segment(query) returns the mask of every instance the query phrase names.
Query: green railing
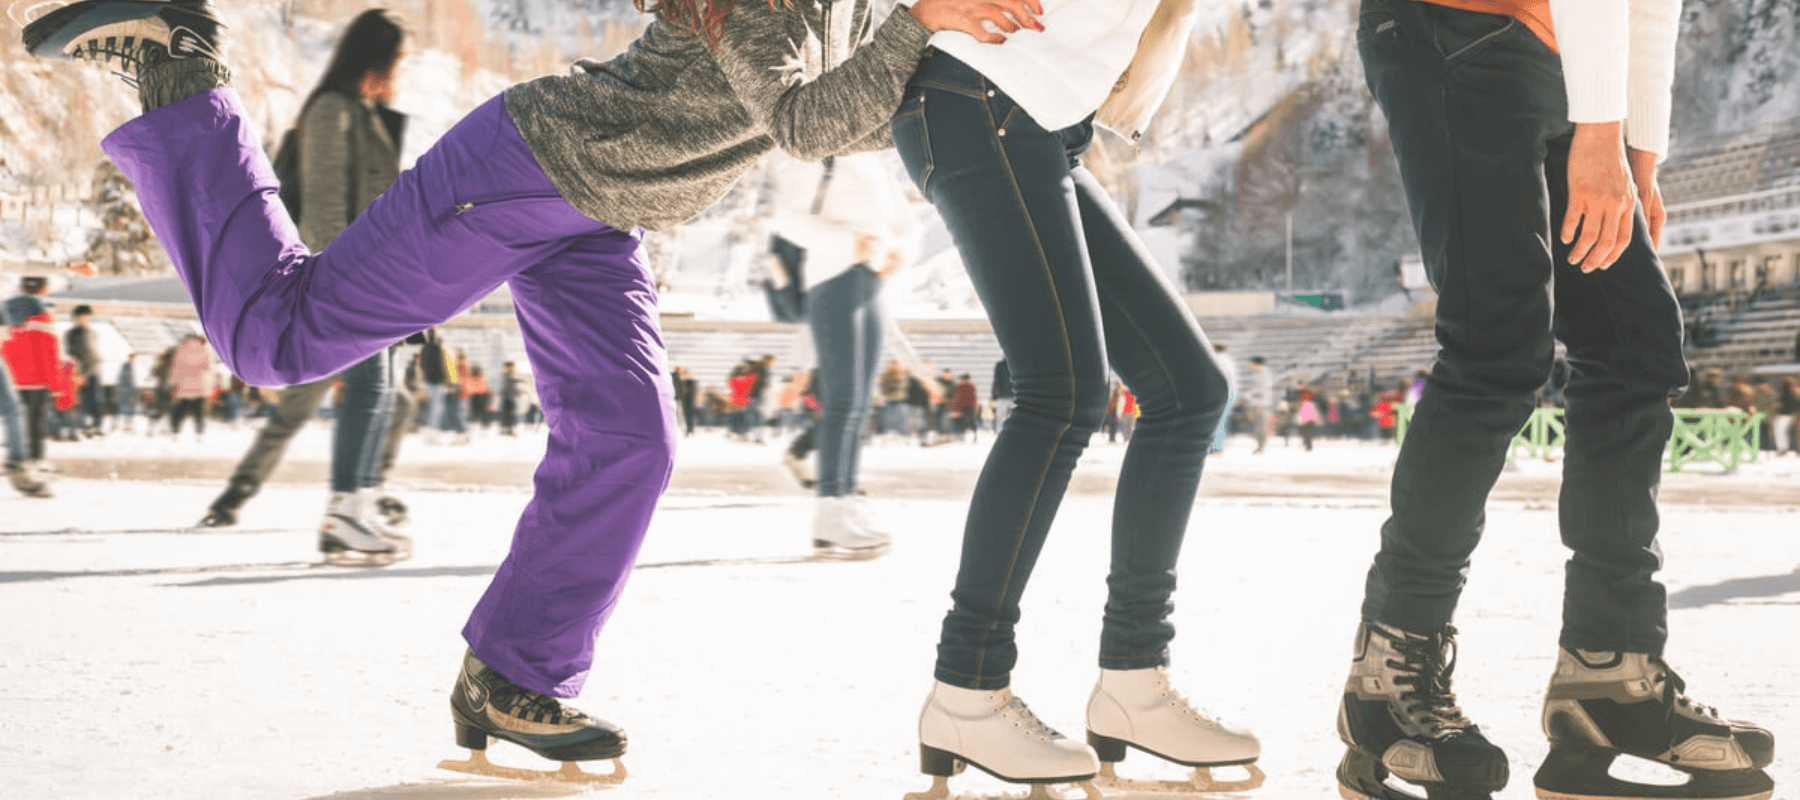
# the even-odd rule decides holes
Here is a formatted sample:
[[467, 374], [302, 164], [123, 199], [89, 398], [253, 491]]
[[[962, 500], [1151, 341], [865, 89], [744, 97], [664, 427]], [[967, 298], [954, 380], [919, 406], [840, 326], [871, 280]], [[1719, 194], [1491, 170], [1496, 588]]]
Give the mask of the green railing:
[[[1760, 426], [1765, 414], [1719, 409], [1674, 409], [1674, 428], [1665, 455], [1665, 472], [1676, 473], [1694, 464], [1715, 464], [1725, 471], [1733, 470], [1742, 463], [1755, 461], [1760, 451]], [[1566, 436], [1562, 408], [1536, 408], [1510, 444], [1508, 461], [1520, 457], [1546, 459], [1563, 446]], [[1403, 440], [1410, 423], [1412, 407], [1403, 403], [1397, 407], [1396, 442]]]

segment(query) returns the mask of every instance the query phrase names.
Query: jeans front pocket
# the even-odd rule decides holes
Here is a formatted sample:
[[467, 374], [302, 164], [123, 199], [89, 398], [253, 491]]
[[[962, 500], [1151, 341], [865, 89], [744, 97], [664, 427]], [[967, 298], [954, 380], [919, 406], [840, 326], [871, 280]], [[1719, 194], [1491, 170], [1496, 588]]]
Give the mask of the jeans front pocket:
[[927, 90], [913, 86], [909, 86], [905, 97], [891, 121], [892, 138], [910, 179], [923, 195], [929, 198], [929, 184], [934, 165], [934, 160], [925, 112]]

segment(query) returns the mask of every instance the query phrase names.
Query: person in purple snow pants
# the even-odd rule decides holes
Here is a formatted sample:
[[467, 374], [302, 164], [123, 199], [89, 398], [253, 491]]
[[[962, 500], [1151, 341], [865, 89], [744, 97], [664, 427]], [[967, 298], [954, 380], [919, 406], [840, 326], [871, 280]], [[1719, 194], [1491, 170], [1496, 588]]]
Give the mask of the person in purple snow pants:
[[202, 324], [223, 362], [251, 385], [289, 385], [327, 377], [459, 312], [508, 283], [551, 433], [509, 552], [462, 632], [469, 645], [451, 702], [458, 743], [480, 752], [494, 736], [563, 762], [618, 758], [626, 747], [624, 731], [559, 701], [579, 694], [593, 661], [597, 634], [614, 609], [672, 467], [676, 419], [657, 313], [656, 287], [641, 246], [642, 230], [674, 226], [705, 210], [763, 155], [778, 147], [805, 160], [892, 146], [888, 121], [933, 32], [955, 28], [992, 42], [1035, 21], [1036, 0], [920, 0], [874, 26], [869, 0], [633, 0], [656, 17], [627, 52], [608, 62], [581, 60], [570, 73], [519, 83], [469, 113], [327, 246], [311, 253], [278, 198], [278, 185], [229, 79], [222, 20], [206, 0], [81, 0], [37, 17], [23, 31], [33, 55], [105, 63], [136, 85], [145, 113], [108, 136], [103, 149], [134, 182], [144, 212], [192, 295]]

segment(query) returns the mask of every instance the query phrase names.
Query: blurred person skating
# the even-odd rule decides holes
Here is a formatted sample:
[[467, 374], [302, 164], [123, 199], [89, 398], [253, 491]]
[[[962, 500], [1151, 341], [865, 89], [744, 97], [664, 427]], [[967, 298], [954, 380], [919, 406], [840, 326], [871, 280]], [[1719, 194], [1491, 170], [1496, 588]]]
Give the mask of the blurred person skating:
[[1796, 422], [1800, 417], [1800, 378], [1790, 375], [1785, 378], [1778, 389], [1775, 407], [1776, 411], [1771, 421], [1772, 432], [1775, 440], [1775, 449], [1778, 455], [1786, 455], [1796, 451]]
[[[1665, 217], [1655, 167], [1667, 149], [1680, 0], [1481, 2], [1470, 0], [1362, 0], [1357, 37], [1368, 86], [1385, 115], [1436, 306], [1437, 360], [1426, 374], [1392, 477], [1391, 510], [1370, 568], [1336, 728], [1348, 749], [1336, 773], [1343, 796], [1384, 800], [1407, 796], [1391, 780], [1419, 786], [1432, 798], [1486, 799], [1509, 783], [1509, 759], [1464, 712], [1451, 683], [1458, 652], [1453, 616], [1485, 525], [1486, 499], [1553, 368], [1556, 340], [1567, 349], [1564, 467], [1560, 503], [1561, 541], [1568, 547], [1561, 630], [1540, 718], [1550, 753], [1532, 778], [1538, 797], [1546, 800], [1656, 798], [1769, 798], [1773, 736], [1694, 700], [1663, 654], [1668, 633], [1667, 592], [1654, 576], [1659, 567], [1657, 490], [1673, 423], [1668, 401], [1687, 384], [1681, 313], [1656, 251]], [[1681, 785], [1639, 784], [1608, 773], [1620, 754], [1657, 762], [1687, 774]]]
[[53, 407], [66, 411], [75, 406], [75, 389], [64, 366], [59, 339], [55, 333], [53, 313], [43, 297], [48, 291], [48, 280], [39, 276], [27, 276], [20, 279], [19, 293], [5, 301], [8, 336], [0, 347], [0, 357], [4, 358], [20, 405], [24, 447], [22, 470], [12, 473], [16, 486], [39, 486], [46, 494], [51, 473], [46, 457], [46, 444], [50, 436], [50, 415]]
[[[953, 33], [935, 36], [893, 121], [895, 143], [914, 183], [939, 212], [951, 233], [1011, 370], [1016, 402], [991, 449], [972, 496], [950, 611], [943, 623], [932, 686], [919, 720], [922, 771], [935, 777], [927, 798], [948, 797], [947, 778], [966, 762], [1010, 782], [1048, 783], [1088, 781], [1120, 782], [1112, 768], [1131, 747], [1194, 768], [1188, 792], [1226, 789], [1210, 779], [1213, 766], [1246, 765], [1252, 777], [1231, 789], [1259, 784], [1257, 738], [1203, 714], [1174, 689], [1168, 669], [1176, 566], [1207, 450], [1228, 391], [1208, 341], [1176, 287], [1150, 256], [1113, 200], [1079, 161], [1095, 134], [1094, 113], [1105, 100], [1108, 125], [1136, 138], [1173, 82], [1195, 16], [1187, 0], [1067, 0], [1046, 4], [1043, 27], [993, 47]], [[1140, 398], [1142, 432], [1126, 445], [1114, 507], [1108, 599], [1100, 625], [1099, 676], [1087, 707], [1088, 745], [1066, 739], [1036, 717], [1010, 689], [1020, 599], [1079, 458], [1103, 420], [1113, 372]]]
[[858, 494], [862, 449], [883, 350], [886, 316], [880, 299], [884, 282], [903, 265], [905, 248], [913, 227], [903, 190], [885, 161], [870, 153], [828, 159], [820, 165], [797, 163], [784, 166], [776, 175], [778, 214], [775, 231], [803, 250], [799, 271], [805, 287], [805, 313], [817, 360], [816, 382], [807, 384], [822, 407], [809, 437], [815, 445], [816, 468], [812, 476], [797, 467], [797, 449], [791, 446], [783, 458], [803, 484], [812, 477], [816, 495], [811, 534], [816, 553], [826, 557], [871, 558], [887, 552], [892, 538], [875, 527], [861, 509]]
[[417, 357], [418, 370], [425, 389], [426, 399], [424, 408], [419, 418], [419, 428], [431, 432], [442, 432], [446, 430], [444, 421], [448, 403], [453, 402], [456, 389], [452, 356], [445, 346], [437, 329], [433, 327], [422, 332], [424, 339]]
[[[296, 218], [302, 240], [311, 250], [322, 250], [398, 178], [406, 116], [389, 108], [405, 47], [405, 24], [392, 12], [374, 8], [357, 16], [346, 26], [321, 77], [301, 108], [293, 146], [297, 146], [300, 182]], [[243, 502], [253, 495], [278, 463], [294, 433], [315, 412], [325, 396], [340, 382], [343, 387], [333, 410], [333, 436], [328, 498], [318, 531], [318, 549], [332, 561], [380, 564], [405, 553], [410, 542], [377, 522], [381, 463], [393, 406], [391, 354], [384, 349], [330, 378], [287, 388], [275, 418], [265, 425], [241, 462], [225, 493], [215, 500], [202, 524], [231, 524]]]
[[952, 407], [953, 423], [957, 438], [975, 442], [979, 441], [980, 417], [980, 405], [978, 389], [974, 383], [970, 374], [964, 373], [958, 379], [955, 385]]
[[1304, 450], [1308, 452], [1312, 451], [1314, 440], [1319, 434], [1320, 429], [1325, 421], [1325, 415], [1320, 408], [1324, 402], [1319, 393], [1304, 381], [1300, 381], [1295, 387], [1293, 406], [1294, 423], [1301, 437]]
[[471, 365], [464, 381], [464, 391], [468, 398], [470, 422], [485, 433], [493, 421], [493, 389], [484, 374], [484, 369], [479, 365]]
[[[35, 18], [24, 30], [28, 50], [41, 57], [111, 61], [137, 89], [145, 113], [109, 136], [104, 147], [132, 181], [152, 228], [170, 254], [226, 364], [251, 384], [287, 385], [325, 378], [459, 312], [503, 283], [509, 283], [550, 431], [548, 449], [510, 550], [463, 632], [469, 646], [451, 698], [458, 742], [480, 753], [495, 736], [567, 762], [618, 757], [626, 749], [623, 731], [558, 701], [578, 694], [593, 663], [596, 636], [614, 608], [671, 469], [675, 434], [672, 395], [656, 312], [656, 290], [637, 228], [669, 228], [703, 212], [764, 154], [778, 147], [804, 159], [889, 146], [887, 122], [932, 31], [955, 27], [995, 41], [986, 24], [1012, 31], [1031, 19], [1024, 0], [920, 0], [874, 25], [870, 2], [636, 0], [657, 15], [638, 40], [610, 63], [583, 59], [572, 73], [519, 83], [464, 117], [330, 245], [315, 254], [300, 242], [229, 80], [222, 22], [206, 0], [82, 0]], [[460, 766], [481, 771], [485, 757]]]
[[1265, 451], [1276, 403], [1273, 376], [1267, 367], [1263, 356], [1251, 356], [1250, 361], [1250, 372], [1245, 393], [1246, 403], [1246, 421], [1256, 445], [1253, 454], [1261, 454]]
[[1003, 358], [996, 361], [993, 372], [991, 392], [991, 401], [993, 412], [993, 429], [997, 434], [1005, 420], [1010, 414], [1015, 396], [1010, 370]]
[[81, 304], [72, 310], [72, 324], [64, 333], [64, 351], [69, 359], [74, 361], [82, 381], [78, 394], [78, 412], [74, 421], [77, 432], [89, 436], [104, 434], [104, 409], [101, 402], [102, 388], [101, 370], [103, 366], [93, 329], [89, 326], [93, 313], [92, 306]]
[[169, 382], [172, 407], [169, 413], [171, 438], [179, 437], [184, 420], [191, 417], [194, 423], [196, 441], [203, 439], [216, 376], [213, 354], [204, 337], [190, 332], [174, 349], [169, 362]]
[[[501, 377], [499, 410], [502, 435], [515, 437], [521, 409], [521, 401], [525, 393], [524, 379], [518, 374], [515, 362], [509, 361], [504, 363]], [[677, 383], [676, 390], [688, 436], [692, 434], [694, 407], [694, 382], [684, 369], [678, 367], [672, 372]]]
[[[30, 470], [31, 452], [26, 432], [24, 409], [12, 379], [7, 359], [0, 356], [0, 428], [5, 437], [6, 454], [4, 467], [12, 487], [20, 493], [29, 497], [49, 498], [53, 495], [47, 483]], [[12, 332], [7, 311], [8, 304], [0, 304], [0, 336], [10, 337]]]
[[1232, 411], [1236, 407], [1240, 393], [1241, 376], [1235, 359], [1228, 353], [1228, 345], [1223, 342], [1213, 342], [1214, 358], [1227, 382], [1228, 390], [1225, 411], [1221, 416], [1208, 452], [1215, 455], [1223, 452], [1229, 436]]
[[112, 415], [112, 424], [113, 428], [131, 432], [135, 432], [140, 405], [137, 358], [136, 353], [128, 353], [115, 376], [115, 404]]

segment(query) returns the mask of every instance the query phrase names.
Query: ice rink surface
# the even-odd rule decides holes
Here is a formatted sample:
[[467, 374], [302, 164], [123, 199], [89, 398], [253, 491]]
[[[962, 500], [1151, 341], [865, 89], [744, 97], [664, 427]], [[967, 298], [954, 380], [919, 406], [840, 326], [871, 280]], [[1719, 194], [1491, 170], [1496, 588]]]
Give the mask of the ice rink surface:
[[[684, 441], [677, 472], [578, 706], [628, 729], [630, 780], [609, 791], [513, 783], [436, 770], [439, 759], [459, 758], [446, 706], [462, 647], [459, 628], [505, 552], [542, 435], [455, 446], [411, 440], [394, 490], [411, 504], [414, 559], [382, 570], [319, 566], [313, 535], [323, 508], [323, 428], [298, 439], [287, 471], [248, 504], [236, 529], [191, 530], [251, 434], [214, 431], [204, 445], [120, 435], [51, 449], [64, 476], [49, 502], [0, 493], [0, 799], [68, 798], [432, 798], [486, 800], [594, 795], [618, 798], [896, 799], [929, 784], [918, 772], [915, 727], [951, 585], [969, 487], [986, 445], [874, 446], [865, 452], [872, 515], [897, 537], [891, 556], [862, 564], [809, 561], [809, 498], [780, 475], [778, 446], [729, 442], [712, 433]], [[1253, 728], [1263, 740], [1266, 786], [1239, 797], [1290, 800], [1337, 798], [1332, 772], [1343, 750], [1332, 727], [1367, 565], [1376, 545], [1393, 447], [1327, 442], [1312, 454], [1276, 441], [1259, 457], [1240, 439], [1209, 467], [1183, 554], [1173, 654], [1176, 684], [1200, 705]], [[1800, 796], [1800, 459], [1790, 457], [1721, 474], [1683, 474], [1665, 480], [1663, 545], [1672, 609], [1669, 657], [1698, 701], [1770, 727], [1777, 737], [1776, 798]], [[1460, 653], [1454, 681], [1464, 709], [1512, 757], [1513, 777], [1501, 800], [1532, 798], [1530, 776], [1545, 753], [1538, 705], [1554, 659], [1565, 551], [1556, 537], [1555, 464], [1528, 462], [1503, 476], [1459, 613]], [[1095, 437], [1025, 597], [1014, 689], [1050, 724], [1077, 738], [1093, 679], [1107, 555], [1111, 483], [1123, 448]], [[1022, 793], [971, 771], [951, 782], [958, 794]], [[1179, 771], [1134, 752], [1120, 770], [1133, 777], [1177, 777]], [[497, 763], [553, 767], [507, 744], [492, 746]]]

